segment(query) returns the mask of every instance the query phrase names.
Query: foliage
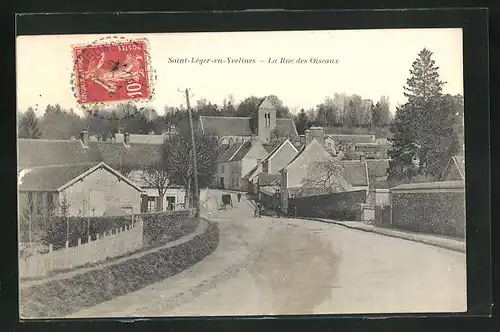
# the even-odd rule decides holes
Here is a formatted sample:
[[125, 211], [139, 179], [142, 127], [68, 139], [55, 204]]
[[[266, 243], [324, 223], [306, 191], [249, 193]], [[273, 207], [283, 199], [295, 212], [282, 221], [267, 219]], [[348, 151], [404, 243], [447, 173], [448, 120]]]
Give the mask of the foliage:
[[391, 159], [388, 175], [390, 181], [400, 181], [404, 179], [409, 182], [418, 175], [430, 177], [436, 180], [453, 154], [458, 153], [458, 142], [457, 123], [460, 119], [462, 105], [460, 96], [442, 95], [442, 88], [445, 82], [439, 80], [438, 68], [432, 58], [432, 52], [425, 48], [419, 52], [417, 59], [412, 63], [411, 75], [404, 88], [407, 99], [407, 103], [397, 108], [396, 116], [391, 126], [392, 138], [392, 145], [389, 155]]
[[150, 161], [149, 165], [141, 172], [141, 179], [146, 187], [157, 189], [158, 194], [157, 211], [163, 211], [163, 199], [167, 189], [168, 189], [170, 184], [170, 180], [173, 174], [172, 167], [173, 163], [172, 161], [173, 153], [172, 149], [168, 148], [164, 144], [162, 151], [162, 156], [160, 160], [156, 160]]
[[19, 124], [19, 130], [18, 134], [19, 138], [37, 139], [41, 137], [41, 133], [39, 129], [38, 119], [37, 118], [33, 108], [29, 107], [28, 109], [20, 119]]
[[[164, 151], [168, 151], [168, 154], [171, 167], [171, 180], [173, 185], [180, 185], [187, 189], [192, 183], [194, 174], [192, 164], [192, 142], [189, 127], [184, 125], [178, 128], [178, 134], [171, 137], [165, 142]], [[198, 180], [199, 188], [204, 187], [208, 187], [216, 173], [216, 169], [218, 145], [216, 136], [203, 135], [199, 132], [195, 132], [195, 138]]]
[[308, 116], [308, 115], [304, 109], [300, 109], [302, 110], [298, 113], [300, 114], [294, 116], [294, 120], [297, 131], [299, 135], [303, 135], [305, 132], [310, 126], [310, 122]]
[[[20, 308], [21, 316], [26, 318], [57, 317], [65, 316], [89, 306], [98, 304], [140, 289], [146, 286], [165, 279], [190, 267], [212, 253], [217, 247], [219, 240], [219, 232], [217, 224], [209, 223], [207, 230], [202, 234], [196, 236], [190, 241], [126, 260], [100, 268], [78, 274], [70, 278], [55, 280], [22, 289], [20, 295]], [[52, 301], [45, 301], [48, 297]]]

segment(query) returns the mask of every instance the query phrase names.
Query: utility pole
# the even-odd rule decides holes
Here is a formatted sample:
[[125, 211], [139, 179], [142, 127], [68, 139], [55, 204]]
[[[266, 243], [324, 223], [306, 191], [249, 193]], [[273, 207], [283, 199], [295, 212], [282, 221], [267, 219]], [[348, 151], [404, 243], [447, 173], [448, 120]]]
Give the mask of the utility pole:
[[194, 183], [194, 189], [193, 187], [194, 195], [194, 203], [196, 207], [196, 217], [198, 217], [200, 212], [200, 206], [198, 188], [198, 173], [197, 169], [196, 150], [196, 146], [192, 113], [190, 105], [189, 96], [189, 90], [187, 87], [185, 90], [186, 104], [188, 111], [190, 129], [192, 145], [192, 155]]

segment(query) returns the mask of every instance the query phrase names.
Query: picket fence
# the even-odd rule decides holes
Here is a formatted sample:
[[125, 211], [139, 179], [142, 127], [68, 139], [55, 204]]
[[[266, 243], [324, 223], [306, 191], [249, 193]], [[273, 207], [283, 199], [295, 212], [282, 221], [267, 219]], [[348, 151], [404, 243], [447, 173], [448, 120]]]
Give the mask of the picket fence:
[[64, 269], [69, 269], [89, 263], [96, 263], [103, 260], [125, 254], [142, 248], [143, 244], [143, 222], [138, 217], [133, 225], [114, 230], [103, 234], [98, 234], [95, 240], [82, 244], [79, 238], [77, 246], [69, 247], [59, 250], [52, 250], [52, 244], [47, 254], [35, 254], [27, 258], [20, 258], [19, 265], [20, 278], [30, 278], [47, 276], [50, 271]]

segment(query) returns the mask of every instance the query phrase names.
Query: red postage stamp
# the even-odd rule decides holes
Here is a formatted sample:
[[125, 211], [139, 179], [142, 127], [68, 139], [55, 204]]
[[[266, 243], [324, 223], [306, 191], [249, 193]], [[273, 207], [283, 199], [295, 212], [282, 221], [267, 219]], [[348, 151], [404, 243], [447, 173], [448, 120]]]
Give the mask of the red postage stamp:
[[77, 100], [82, 106], [88, 104], [120, 102], [146, 100], [151, 99], [151, 82], [149, 68], [149, 56], [147, 39], [133, 40], [122, 40], [118, 39], [94, 44], [79, 46], [73, 46], [74, 70], [74, 89]]

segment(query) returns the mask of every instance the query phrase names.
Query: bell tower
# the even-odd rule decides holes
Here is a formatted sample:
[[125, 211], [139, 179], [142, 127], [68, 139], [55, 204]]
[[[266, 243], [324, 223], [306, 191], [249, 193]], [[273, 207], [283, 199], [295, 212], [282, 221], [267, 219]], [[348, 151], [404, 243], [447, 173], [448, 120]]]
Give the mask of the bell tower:
[[274, 106], [270, 100], [267, 96], [263, 101], [259, 107], [258, 112], [258, 134], [259, 138], [263, 141], [269, 141], [271, 136], [271, 132], [276, 128], [276, 110]]

